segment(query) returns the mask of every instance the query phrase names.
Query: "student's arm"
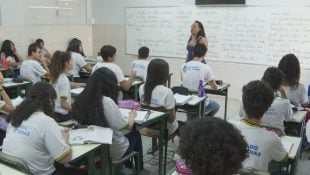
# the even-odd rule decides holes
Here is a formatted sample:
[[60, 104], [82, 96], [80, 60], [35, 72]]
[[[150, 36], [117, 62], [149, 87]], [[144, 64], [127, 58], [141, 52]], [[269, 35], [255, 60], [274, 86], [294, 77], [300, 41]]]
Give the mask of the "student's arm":
[[137, 115], [137, 111], [136, 110], [132, 110], [129, 114], [128, 119], [128, 125], [127, 129], [130, 130], [132, 130], [133, 124], [134, 126], [134, 121]]
[[211, 87], [213, 90], [217, 90], [218, 88], [217, 84], [216, 84], [215, 80], [210, 80], [208, 83]]
[[92, 69], [91, 64], [88, 63], [84, 65], [83, 68], [88, 72], [92, 72]]
[[70, 82], [70, 85], [71, 89], [82, 87], [86, 87], [86, 84], [84, 83]]
[[40, 60], [41, 64], [42, 64], [44, 69], [45, 69], [48, 74], [50, 73], [48, 72], [50, 72], [48, 67], [47, 64], [46, 60], [44, 58], [46, 57], [42, 57]]
[[8, 65], [11, 67], [17, 67], [22, 63], [20, 62], [12, 62], [11, 60], [7, 60]]
[[134, 70], [131, 70], [129, 77], [129, 79], [127, 80], [123, 80], [125, 81], [120, 82], [120, 86], [121, 86], [123, 90], [127, 91], [129, 90], [134, 79], [135, 79], [136, 73]]
[[[72, 151], [70, 145], [69, 148], [71, 151], [69, 151], [66, 155], [65, 154], [63, 158], [57, 161], [58, 162], [63, 164], [68, 163], [71, 161], [72, 157]], [[69, 129], [67, 128], [63, 129], [62, 128], [61, 132], [66, 144], [69, 145]]]
[[206, 38], [204, 37], [201, 39], [200, 39], [199, 43], [202, 44], [203, 44], [207, 47], [205, 48], [208, 48], [208, 42]]
[[60, 104], [61, 108], [62, 108], [68, 111], [71, 111], [72, 107], [71, 108], [71, 104], [67, 103], [66, 99], [67, 101], [67, 97], [60, 97]]
[[280, 93], [282, 98], [287, 99], [287, 96], [283, 87], [281, 85], [278, 90]]
[[175, 108], [171, 108], [173, 109], [168, 109], [167, 111], [169, 114], [168, 119], [167, 119], [169, 123], [173, 123], [175, 121], [176, 115]]
[[47, 57], [50, 61], [52, 59], [52, 55], [45, 47], [44, 50], [46, 53], [46, 59]]
[[170, 113], [169, 114], [168, 119], [167, 119], [169, 123], [173, 123], [174, 122], [176, 117], [175, 106], [175, 100], [173, 94], [173, 93], [169, 88], [169, 91], [166, 97], [164, 107], [168, 110], [166, 111]]
[[0, 94], [2, 98], [5, 103], [4, 108], [3, 106], [2, 110], [9, 113], [14, 110], [14, 108], [10, 98], [5, 91], [1, 85], [0, 88]]
[[3, 84], [4, 82], [4, 78], [2, 72], [0, 70], [0, 84]]

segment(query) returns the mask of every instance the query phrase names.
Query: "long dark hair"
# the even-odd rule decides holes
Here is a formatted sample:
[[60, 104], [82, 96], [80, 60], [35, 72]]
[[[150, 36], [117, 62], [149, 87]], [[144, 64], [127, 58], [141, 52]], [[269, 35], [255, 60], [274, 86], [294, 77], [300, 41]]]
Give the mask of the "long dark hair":
[[75, 52], [79, 53], [83, 56], [85, 56], [84, 51], [80, 51], [79, 48], [81, 44], [82, 46], [82, 44], [81, 40], [77, 39], [78, 38], [73, 38], [69, 43], [67, 50], [67, 52]]
[[300, 78], [300, 64], [298, 58], [293, 54], [288, 54], [284, 56], [283, 57], [280, 61], [278, 67], [285, 75], [285, 82], [293, 89], [297, 89], [298, 87], [299, 82]]
[[1, 53], [4, 53], [6, 57], [10, 57], [8, 56], [14, 57], [15, 61], [18, 62], [19, 62], [19, 60], [17, 56], [16, 54], [15, 56], [15, 54], [11, 48], [11, 44], [15, 47], [14, 43], [10, 40], [7, 40], [3, 41], [1, 48]]
[[148, 104], [152, 103], [151, 102], [152, 92], [154, 88], [158, 85], [163, 85], [167, 82], [169, 73], [169, 66], [167, 62], [165, 60], [161, 59], [154, 59], [149, 63], [147, 72], [147, 76], [144, 88], [144, 99], [143, 103]]
[[[194, 23], [197, 23], [199, 28], [201, 29], [198, 33], [196, 37], [196, 39], [197, 39], [202, 36], [203, 37], [205, 37], [205, 33], [203, 24], [199, 21], [195, 20], [197, 21], [194, 21]], [[188, 41], [189, 43], [192, 38], [191, 36]]]
[[11, 123], [14, 127], [18, 127], [22, 122], [22, 121], [26, 120], [35, 112], [39, 110], [42, 110], [46, 115], [50, 116], [53, 114], [54, 110], [54, 101], [57, 97], [56, 93], [54, 89], [49, 83], [45, 82], [38, 82], [31, 87], [27, 96], [25, 100], [11, 113], [10, 112], [9, 118], [11, 119]]
[[53, 57], [51, 61], [50, 70], [51, 79], [52, 83], [55, 83], [57, 80], [60, 74], [63, 73], [65, 68], [67, 62], [68, 64], [69, 60], [70, 62], [71, 56], [68, 52], [64, 52], [57, 50], [53, 55]]
[[92, 75], [89, 79], [87, 84], [85, 88], [82, 92], [76, 99], [73, 105], [73, 118], [82, 124], [87, 125], [96, 125], [106, 127], [110, 127], [104, 115], [103, 103], [102, 102], [103, 96], [110, 97], [118, 105], [118, 93], [120, 90], [117, 79], [114, 73], [110, 70], [106, 68], [98, 68]]

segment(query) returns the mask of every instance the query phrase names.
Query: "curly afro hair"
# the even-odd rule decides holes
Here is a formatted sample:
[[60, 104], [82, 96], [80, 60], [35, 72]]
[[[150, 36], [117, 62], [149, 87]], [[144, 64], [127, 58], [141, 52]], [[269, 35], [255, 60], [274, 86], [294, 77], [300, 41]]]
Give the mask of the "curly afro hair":
[[242, 167], [242, 162], [248, 155], [247, 144], [240, 132], [240, 131], [227, 122], [221, 119], [217, 118], [198, 118], [188, 123], [180, 129], [180, 138], [179, 153], [185, 161], [186, 165], [192, 170], [193, 174], [198, 175], [230, 175], [238, 172]]

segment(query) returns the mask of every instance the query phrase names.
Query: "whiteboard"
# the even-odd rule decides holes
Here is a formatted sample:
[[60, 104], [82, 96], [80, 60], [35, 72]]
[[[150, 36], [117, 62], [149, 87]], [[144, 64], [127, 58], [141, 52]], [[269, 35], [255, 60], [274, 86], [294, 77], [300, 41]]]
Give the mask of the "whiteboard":
[[137, 50], [142, 46], [150, 47], [150, 56], [175, 57], [185, 59], [187, 54], [186, 47], [187, 41], [190, 35], [190, 27], [194, 20], [199, 20], [204, 24], [206, 35], [209, 45], [207, 56], [208, 60], [227, 62], [252, 64], [273, 65], [277, 65], [282, 56], [288, 53], [293, 53], [298, 57], [303, 68], [310, 68], [310, 7], [152, 7], [150, 8], [126, 8], [126, 54], [137, 54]]

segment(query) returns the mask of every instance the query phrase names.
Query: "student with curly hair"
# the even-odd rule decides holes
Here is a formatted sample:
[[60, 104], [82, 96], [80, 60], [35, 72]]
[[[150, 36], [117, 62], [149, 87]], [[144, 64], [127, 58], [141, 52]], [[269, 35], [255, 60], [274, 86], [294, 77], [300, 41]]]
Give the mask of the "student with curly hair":
[[[243, 137], [237, 129], [227, 122], [221, 119], [217, 118], [197, 118], [188, 123], [180, 129], [180, 138], [179, 153], [181, 158], [185, 159], [185, 164], [191, 168], [192, 174], [202, 175], [229, 175], [237, 173], [242, 167], [242, 162], [247, 156], [247, 144]], [[178, 169], [178, 166], [177, 167], [177, 171], [181, 173]]]
[[298, 107], [304, 105], [308, 103], [308, 99], [307, 92], [305, 87], [302, 83], [298, 82], [300, 81], [300, 64], [298, 58], [293, 54], [286, 54], [280, 61], [278, 67], [285, 75], [285, 84], [284, 88], [287, 96], [291, 103]]
[[269, 131], [264, 128], [260, 126], [261, 119], [265, 113], [271, 105], [274, 99], [274, 92], [270, 85], [263, 81], [256, 80], [250, 82], [242, 88], [242, 98], [243, 106], [245, 113], [245, 118], [239, 121], [234, 123], [244, 137], [248, 144], [248, 149], [249, 157], [243, 163], [243, 167], [247, 169], [252, 169], [262, 171], [278, 172], [281, 169], [269, 169], [268, 165], [272, 160], [277, 161], [287, 161], [288, 155], [281, 142], [280, 137], [273, 132]]

